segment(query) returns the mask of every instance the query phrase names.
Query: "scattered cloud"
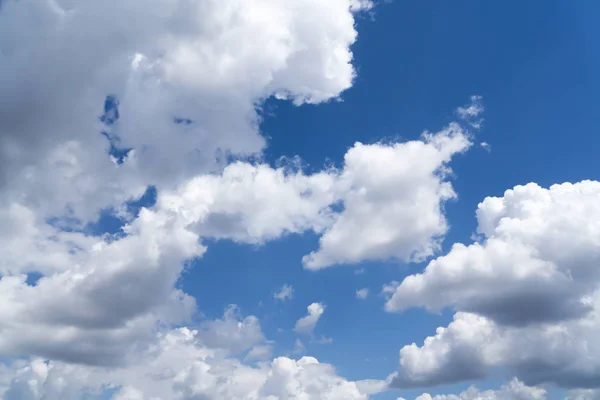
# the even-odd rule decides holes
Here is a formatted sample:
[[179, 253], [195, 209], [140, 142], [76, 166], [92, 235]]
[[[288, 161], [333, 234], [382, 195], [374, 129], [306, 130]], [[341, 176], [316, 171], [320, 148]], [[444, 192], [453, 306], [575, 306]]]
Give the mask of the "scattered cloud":
[[296, 322], [294, 330], [298, 333], [305, 334], [312, 334], [313, 331], [317, 323], [323, 314], [326, 307], [321, 303], [311, 303], [307, 308], [308, 314], [300, 319]]
[[356, 291], [356, 297], [359, 299], [363, 300], [367, 298], [369, 294], [369, 290], [368, 288], [364, 288]]
[[596, 267], [600, 261], [600, 244], [598, 237], [600, 182], [584, 181], [577, 183], [565, 183], [545, 189], [533, 183], [506, 191], [503, 197], [487, 197], [477, 209], [478, 229], [483, 241], [469, 245], [455, 244], [448, 254], [430, 262], [423, 273], [410, 276], [398, 284], [389, 286], [386, 310], [399, 311], [419, 305], [435, 312], [449, 307], [458, 310], [448, 328], [441, 328], [420, 347], [414, 344], [403, 347], [400, 353], [400, 370], [392, 384], [401, 387], [424, 386], [486, 377], [489, 368], [502, 367], [529, 385], [549, 383], [568, 388], [596, 388], [600, 379], [600, 349], [594, 334], [600, 326], [600, 277]]
[[275, 293], [274, 296], [275, 299], [284, 302], [284, 301], [292, 299], [294, 291], [293, 287], [291, 286], [292, 285], [284, 284], [280, 290], [280, 291]]

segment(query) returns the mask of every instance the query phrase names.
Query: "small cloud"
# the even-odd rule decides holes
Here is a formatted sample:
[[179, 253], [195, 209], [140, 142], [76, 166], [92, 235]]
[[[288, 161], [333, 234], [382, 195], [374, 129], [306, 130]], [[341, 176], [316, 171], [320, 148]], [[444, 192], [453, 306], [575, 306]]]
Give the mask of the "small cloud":
[[314, 341], [314, 343], [319, 344], [330, 344], [333, 342], [333, 338], [328, 338], [323, 336], [319, 339]]
[[460, 118], [464, 119], [468, 119], [477, 117], [484, 112], [483, 101], [482, 96], [474, 95], [470, 97], [470, 104], [465, 107], [459, 107], [456, 111]]
[[492, 151], [491, 150], [491, 145], [489, 143], [485, 142], [481, 142], [480, 145], [482, 148], [488, 152]]
[[279, 292], [275, 293], [273, 297], [277, 300], [284, 301], [291, 299], [292, 299], [294, 291], [293, 287], [291, 285], [285, 284], [284, 284], [280, 290]]
[[363, 300], [367, 298], [369, 293], [369, 289], [367, 288], [362, 288], [364, 289], [357, 290], [356, 293], [356, 297], [359, 299]]
[[361, 275], [365, 273], [365, 269], [363, 268], [358, 269], [354, 270], [354, 274], [359, 275]]
[[307, 308], [308, 313], [307, 316], [300, 318], [296, 323], [294, 330], [298, 333], [307, 334], [311, 334], [315, 327], [318, 321], [324, 312], [325, 306], [321, 303], [311, 303]]
[[484, 111], [483, 100], [482, 96], [476, 95], [470, 96], [470, 103], [464, 107], [460, 107], [455, 111], [461, 119], [465, 121], [475, 129], [479, 130], [483, 125], [484, 119], [479, 117]]

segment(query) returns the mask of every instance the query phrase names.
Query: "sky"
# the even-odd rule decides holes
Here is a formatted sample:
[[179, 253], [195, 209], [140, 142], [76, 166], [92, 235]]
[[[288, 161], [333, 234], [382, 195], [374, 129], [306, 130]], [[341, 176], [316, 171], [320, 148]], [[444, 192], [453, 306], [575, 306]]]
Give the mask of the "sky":
[[488, 400], [599, 399], [600, 391], [600, 229], [599, 122], [600, 96], [600, 4], [591, 0], [518, 2], [361, 0], [156, 0], [144, 1], [0, 0], [0, 249], [0, 390], [2, 400], [342, 400]]

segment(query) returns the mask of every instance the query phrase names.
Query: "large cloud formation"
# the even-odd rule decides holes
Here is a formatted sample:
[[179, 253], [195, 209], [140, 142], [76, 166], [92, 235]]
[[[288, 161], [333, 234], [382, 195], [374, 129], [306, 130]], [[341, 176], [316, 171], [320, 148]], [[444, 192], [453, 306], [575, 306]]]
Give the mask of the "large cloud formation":
[[[247, 364], [268, 357], [272, 350], [255, 316], [241, 318], [233, 307], [220, 319], [201, 322], [197, 329], [177, 328], [188, 324], [197, 311], [194, 298], [176, 287], [186, 264], [204, 255], [203, 237], [259, 244], [286, 234], [311, 230], [322, 235], [320, 249], [305, 258], [307, 269], [372, 259], [418, 260], [433, 254], [448, 227], [442, 212], [443, 202], [455, 196], [447, 177], [449, 159], [470, 147], [469, 134], [456, 124], [408, 143], [357, 145], [348, 150], [343, 166], [308, 175], [298, 168], [278, 168], [242, 160], [259, 155], [266, 143], [259, 129], [261, 103], [272, 95], [299, 105], [336, 99], [351, 86], [355, 75], [350, 47], [356, 39], [355, 16], [373, 6], [368, 0], [290, 1], [159, 0], [141, 1], [4, 0], [0, 6], [0, 246], [0, 357], [0, 395], [6, 399], [54, 399], [105, 398], [111, 390], [115, 399], [366, 399], [358, 384], [338, 377], [332, 367], [309, 357]], [[104, 231], [99, 218], [107, 213], [119, 218], [122, 228]], [[157, 204], [145, 207], [130, 206], [153, 187]], [[369, 241], [362, 241], [352, 234], [354, 225], [368, 223]], [[346, 240], [354, 243], [352, 254], [341, 251]]]
[[480, 204], [477, 211], [479, 241], [468, 246], [456, 243], [448, 254], [430, 262], [423, 273], [406, 277], [398, 286], [386, 288], [391, 295], [386, 305], [388, 311], [399, 311], [410, 307], [421, 306], [433, 311], [449, 307], [459, 311], [447, 328], [439, 328], [435, 336], [427, 338], [420, 348], [415, 343], [400, 350], [400, 367], [393, 384], [400, 387], [430, 385], [484, 377], [490, 368], [502, 366], [527, 384], [553, 383], [566, 388], [597, 388], [600, 384], [600, 346], [596, 336], [600, 325], [600, 219], [600, 182], [583, 181], [550, 186], [547, 190], [533, 183], [508, 190], [503, 197], [488, 197]]
[[230, 400], [234, 399], [245, 400], [305, 399], [334, 400], [366, 400], [367, 396], [358, 390], [357, 384], [338, 377], [330, 365], [320, 363], [314, 358], [306, 357], [296, 360], [282, 357], [254, 366], [245, 365], [233, 358], [228, 358], [214, 349], [201, 345], [203, 333], [183, 328], [162, 334], [154, 347], [140, 355], [140, 362], [133, 366], [113, 369], [84, 366], [76, 366], [59, 362], [47, 362], [37, 359], [30, 362], [17, 362], [8, 369], [4, 369], [0, 383], [0, 391], [4, 392], [3, 398], [7, 400], [77, 400], [83, 398], [105, 398], [113, 391], [112, 400], [139, 400], [162, 399], [185, 400], [200, 399]]

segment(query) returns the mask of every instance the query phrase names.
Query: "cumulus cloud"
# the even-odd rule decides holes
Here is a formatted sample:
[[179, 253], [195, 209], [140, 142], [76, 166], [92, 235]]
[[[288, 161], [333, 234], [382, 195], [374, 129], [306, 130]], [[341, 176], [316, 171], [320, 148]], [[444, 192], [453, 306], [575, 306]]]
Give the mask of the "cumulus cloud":
[[432, 395], [425, 393], [417, 397], [416, 400], [502, 400], [545, 400], [546, 396], [546, 390], [541, 388], [527, 386], [515, 378], [502, 386], [499, 390], [491, 390], [481, 391], [474, 386], [469, 387], [467, 390], [457, 395]]
[[363, 300], [367, 298], [369, 294], [369, 290], [368, 288], [364, 288], [356, 291], [356, 297]]
[[4, 371], [9, 382], [7, 387], [0, 387], [3, 399], [62, 400], [77, 400], [83, 398], [101, 398], [107, 386], [120, 389], [113, 395], [112, 400], [164, 399], [187, 400], [202, 398], [219, 400], [238, 399], [270, 400], [279, 399], [302, 399], [313, 400], [344, 399], [367, 400], [367, 395], [360, 392], [356, 383], [337, 376], [332, 366], [320, 363], [312, 357], [303, 357], [298, 360], [282, 357], [252, 367], [242, 364], [237, 359], [224, 358], [212, 349], [199, 345], [201, 333], [183, 328], [161, 334], [155, 347], [141, 355], [142, 363], [126, 368], [110, 369], [86, 366], [77, 366], [56, 362], [47, 363], [40, 360], [16, 363]]
[[275, 168], [262, 164], [255, 165], [245, 162], [238, 162], [225, 167], [221, 174], [206, 174], [187, 181], [172, 191], [164, 191], [159, 194], [158, 204], [160, 208], [179, 214], [199, 236], [220, 239], [230, 239], [238, 242], [258, 244], [291, 233], [300, 233], [310, 230], [321, 235], [319, 249], [304, 257], [303, 262], [307, 269], [318, 269], [339, 264], [353, 264], [361, 261], [395, 259], [406, 261], [420, 261], [436, 252], [448, 227], [442, 208], [445, 201], [457, 197], [447, 178], [450, 172], [448, 164], [453, 155], [467, 150], [471, 144], [468, 133], [454, 123], [436, 134], [424, 133], [422, 139], [401, 143], [364, 145], [358, 142], [346, 153], [343, 167], [339, 169], [331, 168], [309, 175], [297, 168]]
[[454, 155], [468, 149], [471, 143], [466, 132], [457, 124], [452, 124], [436, 134], [424, 133], [423, 140], [389, 145], [365, 145], [358, 143], [346, 153], [343, 169], [338, 184], [344, 208], [320, 239], [320, 248], [303, 258], [305, 266], [310, 269], [318, 269], [338, 264], [355, 263], [365, 260], [376, 260], [395, 259], [403, 261], [421, 261], [432, 255], [439, 249], [441, 239], [449, 227], [442, 211], [443, 202], [456, 197], [451, 184], [446, 179], [449, 172], [448, 163]]
[[258, 346], [265, 340], [258, 318], [254, 316], [248, 316], [242, 319], [236, 306], [229, 306], [225, 312], [223, 317], [219, 319], [207, 321], [201, 324], [199, 337], [206, 346], [212, 348], [217, 348], [225, 350], [231, 354], [237, 354], [252, 349], [253, 354], [252, 357], [257, 356], [261, 351], [263, 352], [267, 349]]
[[[204, 254], [200, 236], [270, 239], [286, 231], [321, 228], [327, 216], [320, 211], [330, 201], [328, 189], [321, 200], [318, 189], [330, 179], [326, 174], [312, 177], [310, 188], [299, 185], [299, 192], [310, 189], [316, 197], [300, 205], [300, 221], [289, 222], [285, 215], [272, 226], [259, 218], [242, 222], [239, 233], [220, 206], [236, 207], [224, 189], [201, 228], [193, 218], [195, 209], [177, 210], [159, 205], [128, 216], [128, 225], [115, 235], [92, 236], [85, 226], [98, 220], [101, 210], [122, 210], [126, 201], [138, 198], [152, 185], [162, 198], [195, 179], [212, 182], [207, 172], [235, 180], [253, 165], [233, 165], [223, 173], [228, 158], [260, 154], [265, 142], [258, 129], [257, 105], [270, 96], [289, 99], [298, 105], [335, 99], [351, 85], [355, 75], [350, 46], [355, 41], [354, 14], [373, 5], [367, 1], [336, 0], [324, 3], [315, 0], [234, 2], [224, 1], [53, 1], [25, 2], [4, 0], [0, 11], [0, 242], [4, 250], [0, 256], [0, 356], [31, 355], [57, 360], [96, 365], [115, 365], [132, 362], [132, 350], [151, 345], [157, 327], [183, 323], [196, 312], [194, 299], [175, 287], [185, 263]], [[260, 337], [250, 319], [230, 339]], [[226, 318], [218, 323], [229, 329], [231, 322]], [[230, 352], [250, 346], [240, 342]]]
[[312, 334], [313, 331], [317, 323], [323, 314], [326, 307], [321, 303], [312, 303], [307, 307], [308, 315], [301, 318], [296, 322], [294, 330], [299, 333], [306, 334]]
[[478, 229], [482, 241], [469, 245], [455, 244], [448, 254], [430, 262], [423, 273], [410, 276], [400, 283], [389, 287], [387, 291], [391, 296], [385, 307], [390, 311], [399, 311], [409, 307], [422, 306], [435, 312], [450, 306], [459, 311], [448, 328], [438, 328], [436, 335], [427, 338], [421, 348], [414, 343], [400, 350], [400, 369], [394, 381], [395, 386], [408, 387], [452, 382], [483, 377], [490, 368], [503, 367], [527, 384], [552, 383], [567, 388], [595, 388], [600, 380], [600, 348], [594, 334], [600, 325], [600, 277], [597, 266], [600, 259], [599, 225], [600, 215], [600, 182], [584, 181], [575, 184], [566, 183], [545, 189], [533, 184], [518, 186], [506, 192], [503, 197], [488, 197], [480, 204], [477, 211]]
[[[354, 13], [370, 6], [368, 1], [337, 0], [323, 4], [315, 0], [238, 2], [210, 1], [142, 1], [78, 2], [61, 1], [23, 2], [10, 0], [3, 3], [0, 19], [0, 97], [2, 144], [2, 182], [5, 195], [31, 202], [45, 202], [50, 213], [63, 213], [66, 201], [71, 203], [69, 209], [79, 217], [91, 218], [97, 209], [128, 197], [143, 184], [164, 187], [185, 177], [216, 168], [215, 157], [219, 151], [246, 154], [259, 152], [265, 143], [258, 131], [257, 103], [272, 95], [301, 103], [316, 103], [336, 98], [351, 85], [355, 75], [350, 48], [357, 35], [354, 25]], [[99, 132], [105, 129], [121, 148], [135, 149], [118, 169], [105, 152], [110, 146]], [[114, 95], [119, 101], [119, 119], [106, 128], [98, 118], [106, 95]], [[184, 118], [189, 124], [174, 125], [176, 118]], [[41, 190], [50, 195], [40, 200]], [[24, 34], [24, 26], [35, 26]], [[59, 183], [62, 190], [51, 191]], [[47, 170], [45, 162], [55, 167]], [[41, 70], [34, 65], [46, 65]]]
[[565, 183], [545, 189], [533, 184], [518, 186], [506, 192], [503, 198], [490, 197], [481, 202], [477, 209], [478, 232], [485, 237], [483, 242], [469, 245], [455, 244], [448, 254], [430, 262], [423, 274], [410, 275], [399, 285], [386, 305], [387, 310], [395, 311], [414, 306], [423, 306], [435, 311], [449, 306], [462, 310], [480, 313], [504, 324], [526, 324], [537, 321], [542, 322], [560, 321], [580, 317], [592, 309], [586, 297], [599, 288], [600, 276], [596, 266], [600, 260], [600, 244], [597, 240], [600, 216], [600, 182], [584, 181], [576, 184]]

